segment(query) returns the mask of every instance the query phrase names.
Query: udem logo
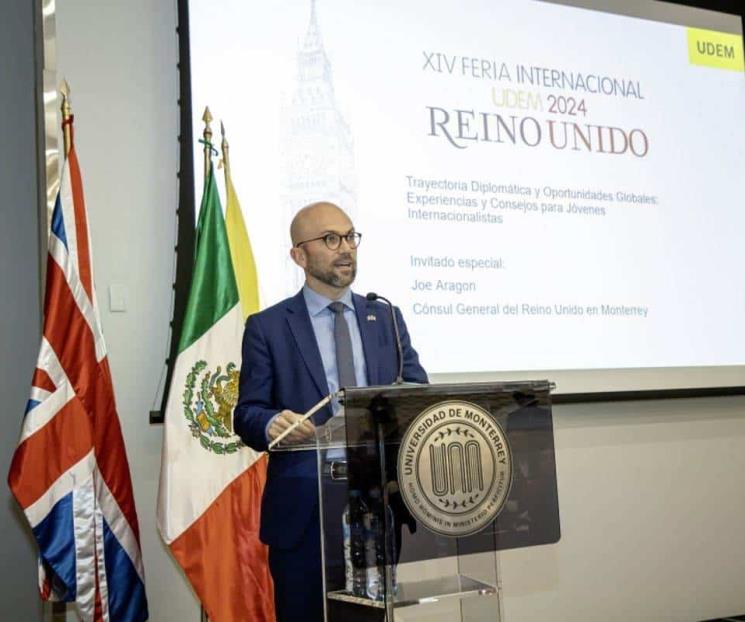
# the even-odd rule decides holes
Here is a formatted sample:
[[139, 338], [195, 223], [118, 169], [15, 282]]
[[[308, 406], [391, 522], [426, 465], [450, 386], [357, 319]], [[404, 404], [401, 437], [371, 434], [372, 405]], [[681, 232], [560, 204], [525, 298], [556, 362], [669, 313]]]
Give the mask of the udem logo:
[[745, 71], [745, 66], [743, 50], [743, 38], [738, 35], [702, 29], [688, 28], [687, 33], [689, 63], [700, 66], [738, 71]]

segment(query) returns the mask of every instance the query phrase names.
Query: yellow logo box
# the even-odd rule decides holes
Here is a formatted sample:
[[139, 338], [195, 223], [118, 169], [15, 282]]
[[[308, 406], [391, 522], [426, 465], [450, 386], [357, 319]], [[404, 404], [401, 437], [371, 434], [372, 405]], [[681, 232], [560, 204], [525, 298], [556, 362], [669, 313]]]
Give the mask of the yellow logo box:
[[702, 29], [688, 28], [687, 33], [689, 60], [691, 64], [716, 68], [745, 72], [745, 63], [743, 49], [743, 36]]

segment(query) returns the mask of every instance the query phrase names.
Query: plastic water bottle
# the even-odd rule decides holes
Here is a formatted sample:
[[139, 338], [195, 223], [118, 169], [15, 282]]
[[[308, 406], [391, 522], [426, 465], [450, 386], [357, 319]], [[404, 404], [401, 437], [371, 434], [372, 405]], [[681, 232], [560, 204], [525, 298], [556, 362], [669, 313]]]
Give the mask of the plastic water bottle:
[[365, 533], [364, 518], [367, 509], [358, 491], [350, 491], [349, 503], [345, 509], [342, 519], [344, 546], [345, 578], [345, 588], [348, 593], [361, 597], [366, 597], [366, 582], [367, 578], [365, 552]]
[[354, 573], [351, 556], [351, 537], [349, 504], [346, 505], [342, 518], [343, 542], [343, 548], [345, 571], [345, 590], [349, 593], [353, 593]]
[[394, 539], [393, 535], [394, 523], [394, 515], [389, 505], [386, 509], [389, 522], [390, 530], [386, 532], [385, 523], [379, 514], [372, 512], [367, 512], [364, 517], [365, 527], [365, 556], [367, 569], [366, 586], [366, 594], [368, 598], [379, 601], [384, 599], [385, 591], [386, 547], [391, 557], [388, 561], [392, 577], [391, 585], [393, 595], [397, 591], [395, 563], [392, 558], [394, 554]]
[[384, 555], [381, 561], [382, 548], [381, 543], [383, 532], [380, 528], [380, 520], [373, 512], [367, 512], [364, 517], [365, 531], [365, 556], [367, 569], [366, 584], [366, 593], [367, 597], [373, 600], [382, 600], [384, 595], [384, 574], [382, 573], [384, 562]]

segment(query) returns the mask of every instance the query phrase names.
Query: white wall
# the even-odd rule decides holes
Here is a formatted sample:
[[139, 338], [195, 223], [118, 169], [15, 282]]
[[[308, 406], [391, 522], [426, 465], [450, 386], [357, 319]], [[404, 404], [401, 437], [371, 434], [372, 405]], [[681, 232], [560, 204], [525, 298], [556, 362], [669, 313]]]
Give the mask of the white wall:
[[502, 559], [506, 620], [671, 620], [692, 621], [745, 612], [745, 398], [739, 397], [554, 407], [555, 438], [562, 537], [558, 545], [504, 552]]
[[[556, 407], [555, 421], [562, 536], [558, 545], [506, 552], [501, 556], [505, 599], [505, 620], [696, 620], [745, 611], [745, 398], [706, 399]], [[97, 285], [122, 424], [128, 448], [140, 520], [152, 621], [199, 620], [198, 606], [182, 576], [159, 539], [154, 521], [162, 428], [147, 424], [167, 346], [175, 232], [178, 96], [175, 0], [66, 0], [57, 4], [58, 74], [71, 82], [77, 139], [89, 211]], [[123, 283], [129, 294], [126, 313], [108, 312], [108, 286]]]

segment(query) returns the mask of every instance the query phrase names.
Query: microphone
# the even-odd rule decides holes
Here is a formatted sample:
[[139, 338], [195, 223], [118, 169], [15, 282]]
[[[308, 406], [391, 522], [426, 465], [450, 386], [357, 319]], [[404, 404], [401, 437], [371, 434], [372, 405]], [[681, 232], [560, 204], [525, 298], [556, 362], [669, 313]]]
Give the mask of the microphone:
[[403, 384], [403, 354], [399, 328], [393, 305], [388, 299], [373, 292], [369, 292], [366, 296], [367, 301], [373, 301], [380, 300], [387, 303], [391, 315], [396, 342], [398, 363], [398, 374], [393, 384]]

